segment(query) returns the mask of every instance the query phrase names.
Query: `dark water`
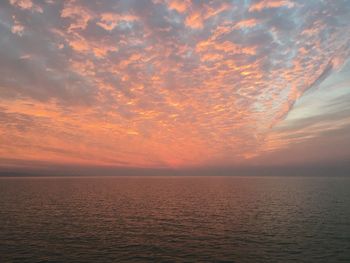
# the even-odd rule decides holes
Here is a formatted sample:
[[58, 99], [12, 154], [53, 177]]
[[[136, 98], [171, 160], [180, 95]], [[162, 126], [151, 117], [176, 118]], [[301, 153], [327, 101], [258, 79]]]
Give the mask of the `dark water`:
[[289, 262], [350, 262], [350, 178], [293, 177], [129, 177], [39, 178], [0, 178], [0, 262], [69, 262], [178, 261]]

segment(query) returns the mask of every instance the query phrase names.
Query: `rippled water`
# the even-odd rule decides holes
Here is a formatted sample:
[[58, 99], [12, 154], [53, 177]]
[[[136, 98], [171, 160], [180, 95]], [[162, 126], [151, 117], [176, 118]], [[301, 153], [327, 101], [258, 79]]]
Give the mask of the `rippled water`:
[[350, 178], [295, 177], [122, 177], [0, 178], [0, 262], [34, 262], [41, 261], [68, 262], [153, 261], [223, 261], [246, 262], [350, 262]]

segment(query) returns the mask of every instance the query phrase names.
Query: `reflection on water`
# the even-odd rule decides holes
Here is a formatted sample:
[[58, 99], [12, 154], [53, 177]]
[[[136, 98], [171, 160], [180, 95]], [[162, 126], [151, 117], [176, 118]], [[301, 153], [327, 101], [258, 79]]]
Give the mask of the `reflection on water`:
[[297, 260], [299, 262], [350, 262], [350, 178], [245, 177], [165, 177], [115, 177], [35, 178], [0, 178], [0, 262], [75, 261], [91, 262], [126, 261], [225, 261], [248, 262], [285, 262]]

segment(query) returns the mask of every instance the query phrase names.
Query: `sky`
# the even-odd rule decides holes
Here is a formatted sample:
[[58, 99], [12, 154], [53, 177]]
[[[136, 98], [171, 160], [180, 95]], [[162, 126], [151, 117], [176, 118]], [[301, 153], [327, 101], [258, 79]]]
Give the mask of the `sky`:
[[218, 1], [162, 0], [66, 0], [0, 0], [0, 168], [13, 167], [34, 167], [40, 164], [107, 167], [166, 168], [181, 168], [269, 166], [290, 167], [304, 165], [343, 165], [350, 162], [350, 0], [250, 0]]

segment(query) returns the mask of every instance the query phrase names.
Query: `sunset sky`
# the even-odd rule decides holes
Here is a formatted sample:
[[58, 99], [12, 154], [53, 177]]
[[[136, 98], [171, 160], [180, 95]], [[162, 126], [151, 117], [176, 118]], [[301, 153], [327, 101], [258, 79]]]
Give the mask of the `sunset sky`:
[[226, 167], [263, 165], [270, 166], [347, 163], [350, 159], [350, 0], [252, 0], [212, 1], [168, 0], [80, 0], [72, 1], [46, 0], [2, 0], [0, 4], [0, 167], [19, 167], [39, 164], [155, 168]]

